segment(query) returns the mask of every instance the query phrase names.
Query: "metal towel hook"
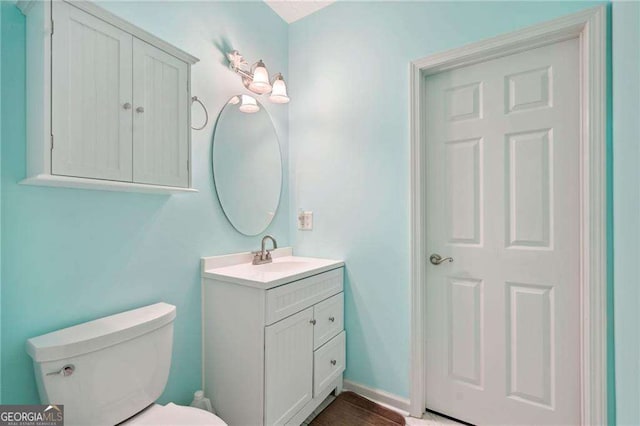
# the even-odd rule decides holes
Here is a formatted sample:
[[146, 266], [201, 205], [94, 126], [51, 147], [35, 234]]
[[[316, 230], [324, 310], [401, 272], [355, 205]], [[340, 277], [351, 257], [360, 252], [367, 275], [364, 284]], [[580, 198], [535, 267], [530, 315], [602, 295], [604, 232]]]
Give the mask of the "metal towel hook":
[[203, 103], [197, 96], [193, 96], [191, 99], [193, 104], [193, 102], [198, 102], [202, 107], [205, 113], [205, 120], [204, 124], [200, 127], [195, 127], [191, 126], [191, 129], [196, 130], [202, 130], [207, 126], [209, 119], [208, 111]]

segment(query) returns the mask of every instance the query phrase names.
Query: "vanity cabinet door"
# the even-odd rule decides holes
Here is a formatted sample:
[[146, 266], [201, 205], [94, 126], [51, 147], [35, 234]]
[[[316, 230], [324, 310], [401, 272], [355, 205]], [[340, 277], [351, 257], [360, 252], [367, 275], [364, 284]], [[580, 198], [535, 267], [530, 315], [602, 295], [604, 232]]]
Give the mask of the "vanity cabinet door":
[[265, 414], [264, 419], [265, 425], [284, 424], [308, 402], [312, 399], [313, 349], [313, 306], [305, 310], [284, 319], [265, 328]]
[[133, 181], [139, 183], [181, 187], [189, 187], [189, 127], [188, 116], [190, 103], [188, 85], [188, 64], [141, 40], [134, 38], [133, 43], [133, 97], [134, 101], [133, 146]]
[[52, 127], [51, 166], [52, 174], [77, 177], [131, 182], [132, 178], [132, 36], [116, 27], [65, 2], [53, 2], [53, 19], [55, 23], [55, 30], [52, 36]]

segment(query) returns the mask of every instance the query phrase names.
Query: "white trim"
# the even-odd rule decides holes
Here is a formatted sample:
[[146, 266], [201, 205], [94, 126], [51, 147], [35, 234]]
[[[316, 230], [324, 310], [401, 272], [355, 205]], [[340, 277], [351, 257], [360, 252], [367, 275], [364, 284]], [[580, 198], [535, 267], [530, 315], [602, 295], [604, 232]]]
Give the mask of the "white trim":
[[192, 188], [188, 188], [143, 184], [137, 183], [74, 177], [44, 174], [39, 174], [34, 176], [28, 177], [19, 182], [21, 184], [35, 186], [64, 187], [69, 188], [99, 190], [127, 192], [135, 192], [153, 194], [172, 194], [200, 192]]
[[368, 387], [359, 383], [347, 380], [344, 380], [344, 390], [352, 391], [382, 405], [397, 411], [405, 416], [408, 415], [410, 405], [410, 401], [407, 399], [385, 391]]
[[412, 62], [410, 68], [411, 172], [411, 298], [412, 302], [411, 321], [411, 397], [410, 414], [420, 418], [425, 408], [425, 316], [424, 268], [426, 264], [424, 210], [425, 197], [422, 196], [425, 182], [424, 168], [423, 129], [421, 125], [421, 104], [424, 98], [424, 76], [431, 74], [515, 53], [572, 38], [580, 39], [582, 124], [580, 177], [581, 209], [580, 225], [581, 233], [581, 399], [581, 425], [601, 425], [607, 423], [607, 305], [606, 183], [606, 7], [601, 6], [564, 17]]
[[571, 15], [525, 28], [521, 30], [498, 36], [426, 57], [412, 62], [412, 66], [420, 70], [423, 76], [437, 73], [451, 69], [469, 65], [551, 44], [583, 35], [587, 26], [591, 23], [595, 15], [600, 13], [605, 14], [605, 10], [602, 6], [581, 11]]
[[26, 16], [34, 5], [35, 4], [35, 0], [19, 0], [16, 2], [16, 6], [20, 9], [22, 13]]
[[582, 281], [581, 310], [582, 318], [581, 341], [582, 423], [593, 425], [607, 424], [607, 256], [606, 131], [606, 42], [606, 9], [602, 5], [587, 19], [580, 37], [581, 44], [582, 135], [581, 195], [582, 205], [582, 215], [580, 221], [582, 239], [581, 268]]
[[425, 179], [425, 174], [422, 166], [425, 162], [424, 153], [420, 143], [423, 139], [420, 122], [422, 93], [424, 89], [421, 83], [422, 77], [421, 67], [412, 62], [410, 73], [410, 96], [411, 106], [410, 110], [411, 132], [411, 231], [411, 345], [410, 378], [411, 382], [410, 395], [410, 407], [409, 411], [411, 416], [421, 418], [426, 407], [425, 400], [425, 381], [426, 371], [425, 366], [426, 352], [424, 334], [424, 330], [426, 318], [424, 304], [425, 297], [424, 286], [426, 251], [426, 238], [425, 234], [426, 226], [424, 219], [426, 197], [422, 196]]

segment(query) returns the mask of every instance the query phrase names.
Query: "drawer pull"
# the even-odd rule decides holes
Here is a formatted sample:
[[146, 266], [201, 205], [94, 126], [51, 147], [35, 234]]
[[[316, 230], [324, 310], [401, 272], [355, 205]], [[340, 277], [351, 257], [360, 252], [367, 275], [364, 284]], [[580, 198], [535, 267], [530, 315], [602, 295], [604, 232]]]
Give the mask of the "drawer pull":
[[336, 360], [331, 360], [331, 362], [330, 360], [331, 364], [335, 366], [337, 362]]
[[330, 322], [335, 322], [335, 318], [332, 316], [328, 318]]
[[314, 319], [313, 319], [308, 322], [313, 325], [317, 324], [316, 323], [316, 320]]

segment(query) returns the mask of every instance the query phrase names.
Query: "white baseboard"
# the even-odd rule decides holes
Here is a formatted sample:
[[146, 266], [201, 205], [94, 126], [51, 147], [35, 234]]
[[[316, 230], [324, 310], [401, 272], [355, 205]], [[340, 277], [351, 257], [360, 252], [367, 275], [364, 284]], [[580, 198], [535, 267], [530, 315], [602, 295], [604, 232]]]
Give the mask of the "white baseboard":
[[410, 400], [382, 390], [371, 388], [361, 384], [344, 379], [344, 389], [357, 393], [373, 401], [396, 411], [405, 416], [409, 416]]

